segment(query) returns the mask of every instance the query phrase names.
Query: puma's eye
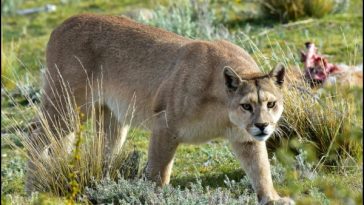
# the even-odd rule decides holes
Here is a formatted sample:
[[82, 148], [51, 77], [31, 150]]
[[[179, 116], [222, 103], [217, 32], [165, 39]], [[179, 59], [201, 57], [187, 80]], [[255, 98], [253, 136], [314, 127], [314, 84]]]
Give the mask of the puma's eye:
[[244, 110], [251, 111], [252, 111], [252, 106], [249, 104], [241, 104], [241, 106]]
[[274, 101], [272, 102], [268, 102], [267, 105], [268, 108], [272, 108], [275, 107], [276, 102]]

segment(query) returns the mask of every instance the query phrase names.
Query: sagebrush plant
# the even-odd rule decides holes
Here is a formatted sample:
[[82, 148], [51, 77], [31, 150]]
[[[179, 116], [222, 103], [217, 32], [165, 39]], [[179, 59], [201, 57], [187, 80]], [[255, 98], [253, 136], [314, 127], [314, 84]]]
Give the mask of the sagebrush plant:
[[85, 197], [95, 204], [174, 204], [237, 204], [257, 204], [257, 200], [254, 192], [250, 189], [241, 186], [247, 183], [243, 182], [231, 182], [227, 177], [225, 181], [227, 184], [231, 184], [229, 188], [233, 188], [240, 187], [232, 193], [230, 189], [222, 188], [212, 189], [208, 187], [203, 187], [200, 180], [195, 183], [191, 183], [189, 187], [185, 188], [175, 187], [168, 185], [162, 188], [161, 187], [157, 187], [155, 183], [141, 179], [125, 180], [123, 177], [116, 181], [105, 178], [93, 188], [86, 188]]
[[[203, 186], [201, 179], [197, 177], [196, 182], [191, 183], [184, 188], [168, 185], [162, 188], [157, 186], [154, 182], [148, 181], [143, 178], [128, 180], [121, 177], [116, 181], [109, 178], [105, 178], [100, 181], [92, 188], [86, 188], [83, 197], [95, 204], [213, 204], [257, 204], [257, 200], [255, 193], [248, 177], [246, 176], [237, 181], [230, 179], [225, 174], [224, 181], [224, 186], [213, 189], [208, 186]], [[297, 170], [300, 178], [306, 178], [308, 173], [312, 173], [312, 166], [306, 162], [306, 153], [303, 151], [294, 161], [293, 168]], [[283, 165], [273, 156], [271, 169], [273, 178], [276, 183], [284, 183], [285, 179], [286, 170]], [[325, 193], [319, 192], [321, 197], [325, 197]]]
[[298, 172], [299, 176], [302, 178], [307, 178], [311, 180], [317, 177], [317, 173], [312, 164], [308, 162], [307, 161], [307, 151], [300, 149], [298, 155], [296, 155], [295, 159], [295, 167]]
[[142, 17], [135, 19], [143, 23], [161, 28], [163, 28], [167, 30], [193, 39], [197, 38], [204, 39], [226, 39], [232, 37], [229, 33], [228, 29], [218, 22], [217, 16], [215, 13], [214, 9], [211, 8], [211, 4], [209, 0], [198, 1], [192, 0], [180, 0], [176, 1], [169, 1], [169, 6], [165, 6], [159, 5], [154, 11], [154, 17], [150, 19], [143, 19]]
[[24, 185], [23, 181], [22, 180], [24, 176], [24, 162], [23, 158], [18, 155], [14, 156], [16, 157], [12, 156], [8, 163], [1, 166], [1, 180], [2, 178], [1, 187], [1, 194], [4, 195], [12, 193], [21, 190]]

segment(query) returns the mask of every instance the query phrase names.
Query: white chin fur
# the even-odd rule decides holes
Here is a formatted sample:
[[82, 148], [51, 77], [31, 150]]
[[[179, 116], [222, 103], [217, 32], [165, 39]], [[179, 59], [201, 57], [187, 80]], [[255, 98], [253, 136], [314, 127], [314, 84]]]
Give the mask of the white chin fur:
[[266, 135], [262, 137], [253, 136], [251, 137], [258, 141], [265, 141], [270, 137], [270, 133], [269, 135]]

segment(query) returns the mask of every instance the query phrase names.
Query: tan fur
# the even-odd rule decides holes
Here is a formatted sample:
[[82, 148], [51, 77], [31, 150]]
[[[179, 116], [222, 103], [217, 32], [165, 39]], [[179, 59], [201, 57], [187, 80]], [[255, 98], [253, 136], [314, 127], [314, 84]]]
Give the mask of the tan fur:
[[[114, 124], [137, 126], [141, 124], [152, 131], [150, 141], [146, 173], [148, 178], [162, 185], [169, 183], [174, 155], [179, 143], [202, 143], [218, 137], [224, 137], [231, 141], [232, 147], [251, 180], [261, 204], [276, 201], [282, 204], [292, 204], [292, 199], [280, 198], [273, 187], [266, 148], [265, 141], [274, 130], [283, 110], [283, 101], [280, 89], [284, 74], [284, 68], [277, 68], [269, 74], [263, 74], [249, 54], [239, 47], [225, 41], [202, 41], [188, 39], [166, 31], [137, 23], [124, 17], [102, 16], [85, 14], [69, 18], [51, 34], [47, 49], [47, 59], [48, 73], [44, 89], [49, 98], [43, 98], [42, 105], [52, 121], [59, 121], [59, 115], [51, 105], [51, 101], [62, 107], [65, 103], [50, 90], [60, 90], [60, 75], [68, 83], [71, 91], [76, 96], [76, 103], [81, 107], [95, 101], [103, 106], [107, 112], [108, 118], [112, 116], [107, 129], [115, 130]], [[103, 82], [102, 99], [98, 94], [86, 92], [87, 79]], [[258, 129], [254, 123], [267, 123], [269, 129], [267, 134], [261, 137], [254, 136]], [[253, 112], [242, 109], [241, 100], [249, 94], [250, 98], [245, 98], [243, 103], [251, 103]], [[126, 118], [127, 108], [132, 106], [134, 111], [132, 123], [128, 123], [130, 116]], [[273, 109], [267, 108], [268, 100], [277, 102]]]

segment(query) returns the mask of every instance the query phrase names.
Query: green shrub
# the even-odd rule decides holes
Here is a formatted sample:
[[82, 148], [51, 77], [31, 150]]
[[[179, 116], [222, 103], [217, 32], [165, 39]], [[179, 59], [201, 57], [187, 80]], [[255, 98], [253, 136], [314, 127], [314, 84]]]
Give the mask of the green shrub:
[[268, 18], [273, 18], [285, 22], [293, 20], [296, 20], [300, 18], [309, 16], [318, 18], [322, 17], [327, 14], [334, 12], [340, 12], [347, 8], [348, 2], [347, 0], [337, 0], [339, 1], [331, 0], [259, 0], [259, 2], [262, 14]]
[[7, 156], [10, 154], [6, 153], [2, 154], [2, 160], [4, 163], [6, 159], [6, 163], [1, 166], [1, 195], [3, 195], [11, 193], [22, 193], [23, 191], [24, 181], [24, 167], [25, 169], [24, 163], [24, 159], [18, 155], [12, 156]]
[[332, 0], [305, 0], [304, 3], [304, 11], [306, 14], [306, 15], [315, 17], [319, 18], [333, 11], [334, 7], [334, 1]]
[[284, 21], [291, 20], [295, 20], [303, 16], [304, 16], [304, 0], [270, 0], [266, 1], [262, 0], [260, 3], [262, 14], [268, 17], [272, 17], [279, 20]]
[[1, 13], [2, 17], [4, 15], [11, 15], [15, 14], [17, 9], [18, 9], [19, 5], [22, 4], [23, 0], [1, 0]]

